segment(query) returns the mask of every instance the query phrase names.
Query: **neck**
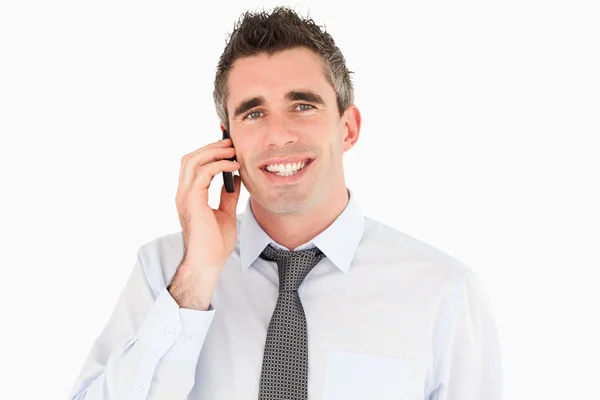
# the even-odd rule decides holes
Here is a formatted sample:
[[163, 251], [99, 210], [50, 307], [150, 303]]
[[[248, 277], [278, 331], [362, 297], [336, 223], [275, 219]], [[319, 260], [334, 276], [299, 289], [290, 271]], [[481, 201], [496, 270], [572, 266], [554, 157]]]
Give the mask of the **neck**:
[[273, 240], [291, 250], [293, 250], [299, 246], [308, 242], [330, 226], [343, 211], [347, 205], [349, 200], [349, 195], [345, 184], [333, 191], [325, 198], [305, 213], [299, 213], [287, 215], [273, 214], [254, 202], [250, 199], [253, 214], [258, 223], [262, 228]]

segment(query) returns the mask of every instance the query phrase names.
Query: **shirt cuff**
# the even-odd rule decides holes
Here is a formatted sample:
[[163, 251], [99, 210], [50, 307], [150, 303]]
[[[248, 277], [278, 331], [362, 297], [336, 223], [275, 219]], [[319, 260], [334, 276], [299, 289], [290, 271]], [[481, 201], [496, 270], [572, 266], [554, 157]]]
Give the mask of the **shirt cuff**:
[[191, 361], [196, 362], [214, 316], [215, 310], [212, 303], [207, 311], [186, 309], [180, 308], [166, 287], [160, 293], [140, 329], [138, 334], [140, 342], [146, 347], [157, 357], [186, 362]]

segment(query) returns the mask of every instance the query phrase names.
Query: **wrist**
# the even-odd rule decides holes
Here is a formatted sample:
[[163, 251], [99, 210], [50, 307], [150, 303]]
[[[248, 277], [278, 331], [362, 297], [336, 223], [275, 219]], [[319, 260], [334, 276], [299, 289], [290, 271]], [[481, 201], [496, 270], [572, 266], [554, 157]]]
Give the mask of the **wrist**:
[[200, 268], [183, 262], [179, 267], [168, 289], [171, 295], [181, 308], [200, 310], [204, 311], [208, 310], [216, 284], [216, 278], [205, 268]]

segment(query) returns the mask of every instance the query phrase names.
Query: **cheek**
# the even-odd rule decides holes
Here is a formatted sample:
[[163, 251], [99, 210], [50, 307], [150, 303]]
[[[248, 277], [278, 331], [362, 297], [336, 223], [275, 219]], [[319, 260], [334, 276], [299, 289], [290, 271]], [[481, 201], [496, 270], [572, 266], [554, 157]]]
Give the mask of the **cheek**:
[[332, 119], [328, 117], [329, 116], [324, 114], [319, 114], [305, 120], [301, 125], [303, 129], [305, 128], [311, 131], [328, 132], [334, 132], [336, 129], [335, 123], [333, 123]]
[[243, 162], [245, 158], [244, 155], [247, 154], [246, 145], [240, 138], [238, 135], [232, 137], [233, 142], [233, 146], [235, 150], [235, 157], [238, 162], [242, 163], [242, 168], [243, 166]]
[[331, 126], [331, 143], [333, 150], [336, 154], [339, 153], [343, 153], [345, 144], [344, 141], [345, 132], [343, 127], [335, 126]]
[[237, 139], [234, 143], [235, 153], [236, 159], [240, 164], [240, 169], [239, 169], [242, 173], [246, 170], [250, 169], [252, 165], [252, 161], [258, 153], [255, 143], [249, 143], [248, 140]]

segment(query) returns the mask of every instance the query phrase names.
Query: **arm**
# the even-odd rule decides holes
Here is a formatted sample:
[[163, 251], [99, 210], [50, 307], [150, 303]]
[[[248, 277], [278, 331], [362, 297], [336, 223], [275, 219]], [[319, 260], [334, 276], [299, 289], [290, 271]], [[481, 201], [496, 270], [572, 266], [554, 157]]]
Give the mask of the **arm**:
[[430, 400], [501, 400], [503, 396], [501, 355], [497, 329], [487, 302], [487, 298], [472, 271], [467, 270], [460, 282], [455, 284], [445, 306], [445, 313], [436, 345], [435, 390], [426, 398]]
[[[164, 398], [184, 400], [193, 387], [198, 357], [215, 312], [212, 306], [206, 311], [181, 308], [168, 290], [157, 265], [146, 265], [143, 246], [138, 252], [137, 261], [108, 322], [94, 343], [74, 386], [69, 396], [71, 400], [116, 400], [127, 399], [146, 400]], [[149, 275], [153, 277], [154, 281], [148, 280]]]

